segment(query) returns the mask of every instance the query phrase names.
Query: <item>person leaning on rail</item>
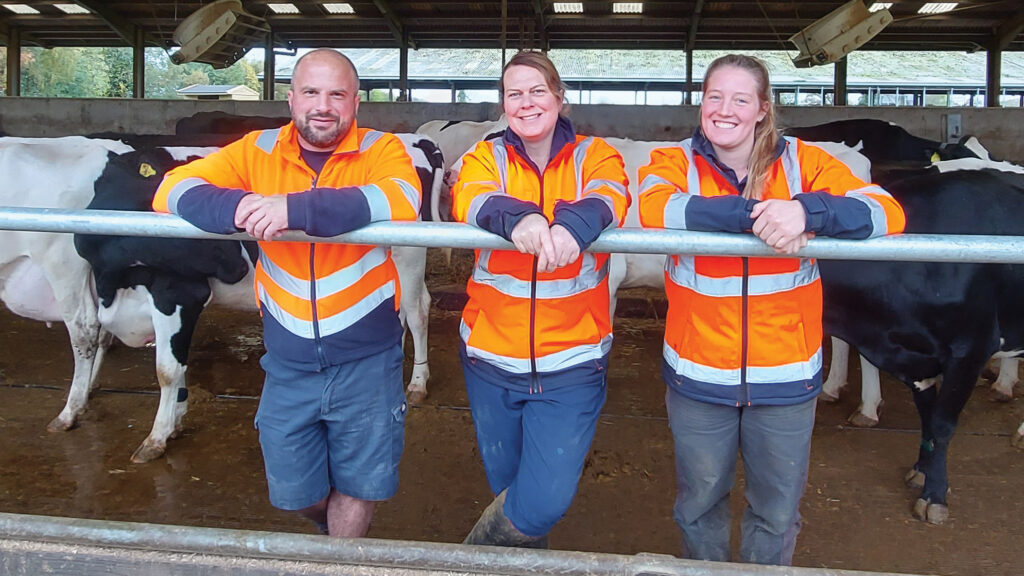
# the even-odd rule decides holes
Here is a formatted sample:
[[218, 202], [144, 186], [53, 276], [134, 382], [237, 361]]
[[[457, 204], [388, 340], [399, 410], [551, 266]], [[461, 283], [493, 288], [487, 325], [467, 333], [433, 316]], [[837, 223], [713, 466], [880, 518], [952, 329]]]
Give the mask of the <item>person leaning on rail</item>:
[[401, 141], [393, 135], [357, 127], [358, 75], [350, 60], [337, 51], [320, 49], [306, 54], [295, 64], [288, 100], [293, 121], [280, 129], [253, 132], [209, 156], [169, 171], [154, 198], [154, 210], [172, 212], [204, 230], [223, 234], [244, 230], [261, 241], [255, 284], [263, 322], [266, 353], [260, 361], [267, 374], [256, 417], [272, 505], [301, 512], [331, 536], [358, 537], [367, 534], [375, 502], [388, 499], [397, 491], [399, 462], [404, 446], [405, 402], [402, 379], [401, 327], [398, 316], [399, 280], [388, 247], [275, 241], [285, 230], [300, 230], [312, 236], [331, 237], [380, 220], [416, 220], [420, 202], [419, 179]]
[[[817, 265], [813, 259], [669, 255], [666, 268], [667, 313], [662, 374], [667, 385], [666, 404], [674, 440], [678, 491], [673, 515], [682, 532], [684, 555], [694, 559], [729, 561], [730, 521], [729, 494], [734, 482], [737, 449], [743, 458], [747, 504], [742, 523], [741, 562], [790, 565], [801, 522], [798, 507], [806, 482], [816, 399], [821, 387], [822, 353], [822, 297]], [[845, 165], [818, 148], [777, 134], [767, 67], [759, 59], [730, 54], [715, 60], [706, 71], [698, 130], [680, 145], [652, 150], [650, 163], [640, 169], [639, 216], [644, 227], [752, 233], [781, 254], [795, 254], [815, 235], [854, 239], [902, 232], [905, 221], [901, 207], [884, 189], [856, 178]]]
[[606, 229], [617, 227], [624, 220], [629, 202], [623, 159], [602, 139], [577, 135], [570, 121], [562, 115], [565, 87], [551, 61], [540, 52], [519, 52], [503, 68], [500, 86], [502, 104], [509, 126], [501, 138], [482, 142], [466, 156], [452, 195], [454, 218], [511, 240], [517, 250], [478, 250], [462, 320], [460, 353], [479, 448], [490, 487], [497, 496], [484, 512], [464, 542], [470, 544], [545, 547], [548, 533], [570, 507], [606, 396], [607, 361], [612, 339], [609, 306], [608, 255], [582, 252]]

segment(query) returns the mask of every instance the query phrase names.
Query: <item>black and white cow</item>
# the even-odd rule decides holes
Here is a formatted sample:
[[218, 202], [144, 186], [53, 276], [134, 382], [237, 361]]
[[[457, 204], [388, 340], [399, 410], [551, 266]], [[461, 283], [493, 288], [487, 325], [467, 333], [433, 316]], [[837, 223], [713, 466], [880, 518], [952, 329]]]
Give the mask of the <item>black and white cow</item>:
[[[1024, 289], [1024, 266], [966, 263], [891, 262], [823, 260], [819, 262], [824, 294], [824, 319], [825, 331], [855, 346], [874, 365], [910, 385], [921, 420], [922, 440], [917, 461], [907, 476], [908, 483], [924, 486], [913, 508], [916, 518], [939, 524], [947, 518], [947, 451], [959, 417], [987, 360], [996, 352], [1017, 356], [1024, 350], [1024, 303], [1018, 296]], [[902, 203], [907, 216], [906, 233], [1024, 235], [1024, 222], [1017, 216], [1024, 211], [1024, 174], [984, 167], [992, 165], [976, 159], [939, 163], [913, 176], [889, 183], [886, 188]]]
[[[94, 263], [97, 276], [93, 282], [90, 265], [77, 255], [71, 234], [0, 231], [0, 296], [14, 313], [38, 320], [65, 322], [75, 355], [75, 372], [65, 408], [49, 425], [50, 430], [69, 430], [84, 409], [111, 335], [133, 346], [154, 343], [157, 348], [157, 371], [162, 395], [152, 431], [133, 456], [133, 461], [144, 462], [162, 455], [168, 438], [178, 432], [187, 407], [184, 377], [189, 342], [199, 313], [210, 301], [255, 310], [250, 262], [238, 242], [130, 237], [79, 237], [81, 254]], [[57, 139], [0, 138], [0, 167], [9, 183], [0, 196], [0, 203], [9, 206], [146, 210], [165, 170], [184, 161], [181, 149], [159, 150], [136, 151], [117, 141], [73, 137]], [[413, 335], [415, 363], [409, 385], [410, 401], [422, 401], [429, 376], [426, 340], [430, 298], [424, 283], [425, 248], [403, 247], [393, 250], [403, 289], [400, 314]], [[430, 191], [442, 172], [428, 140], [416, 135], [400, 135], [414, 159], [419, 154], [419, 169], [429, 160], [426, 170], [419, 170], [425, 188]], [[201, 156], [214, 149], [189, 150]]]

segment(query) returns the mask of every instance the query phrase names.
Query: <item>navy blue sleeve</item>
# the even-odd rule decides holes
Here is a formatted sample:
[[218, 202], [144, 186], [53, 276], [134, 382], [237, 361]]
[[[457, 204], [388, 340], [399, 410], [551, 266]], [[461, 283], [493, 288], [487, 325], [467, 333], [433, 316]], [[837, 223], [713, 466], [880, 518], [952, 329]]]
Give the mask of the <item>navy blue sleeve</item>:
[[717, 232], [732, 232], [736, 233], [749, 232], [753, 226], [753, 220], [750, 215], [757, 201], [752, 199], [746, 199], [741, 196], [729, 195], [707, 197], [696, 195], [690, 195], [685, 208], [685, 222], [687, 230]]
[[342, 188], [316, 188], [302, 192], [287, 194], [288, 222], [289, 229], [301, 230], [312, 236], [323, 237], [331, 237], [351, 231], [369, 224], [371, 220], [370, 208], [366, 198], [358, 187], [346, 187]]
[[806, 230], [819, 235], [843, 239], [862, 239], [870, 237], [873, 228], [870, 208], [863, 202], [855, 198], [830, 194], [826, 192], [810, 192], [795, 195], [794, 199], [801, 203], [807, 215]]
[[531, 214], [544, 214], [536, 204], [503, 195], [497, 195], [489, 198], [481, 205], [476, 217], [476, 225], [483, 229], [503, 237], [511, 242], [511, 234], [516, 225], [525, 217]]
[[593, 197], [570, 202], [560, 201], [556, 203], [552, 225], [557, 224], [562, 225], [578, 243], [581, 251], [587, 249], [590, 245], [613, 220], [613, 215], [608, 204], [599, 198]]
[[210, 184], [200, 184], [185, 191], [178, 200], [176, 212], [183, 219], [204, 231], [223, 234], [239, 232], [234, 223], [234, 219], [238, 204], [244, 196], [251, 193], [243, 190], [223, 188]]

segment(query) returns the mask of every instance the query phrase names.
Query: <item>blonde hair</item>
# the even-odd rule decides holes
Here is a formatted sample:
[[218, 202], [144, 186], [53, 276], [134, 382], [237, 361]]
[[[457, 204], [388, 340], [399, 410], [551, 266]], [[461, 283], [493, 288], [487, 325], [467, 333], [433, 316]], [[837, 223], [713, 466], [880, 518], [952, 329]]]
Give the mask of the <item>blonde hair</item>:
[[567, 85], [562, 81], [554, 64], [543, 52], [535, 51], [519, 51], [503, 66], [499, 87], [501, 101], [504, 101], [504, 74], [511, 66], [525, 66], [536, 69], [542, 74], [549, 89], [557, 96], [559, 100], [564, 101]]
[[766, 64], [758, 58], [739, 54], [730, 54], [715, 59], [710, 65], [705, 73], [703, 86], [705, 90], [712, 75], [719, 69], [725, 67], [733, 67], [749, 72], [757, 82], [757, 94], [759, 107], [767, 102], [768, 108], [764, 118], [755, 125], [754, 142], [748, 165], [747, 181], [741, 196], [745, 198], [761, 199], [769, 170], [775, 159], [775, 152], [779, 137], [777, 132], [774, 106], [768, 70]]

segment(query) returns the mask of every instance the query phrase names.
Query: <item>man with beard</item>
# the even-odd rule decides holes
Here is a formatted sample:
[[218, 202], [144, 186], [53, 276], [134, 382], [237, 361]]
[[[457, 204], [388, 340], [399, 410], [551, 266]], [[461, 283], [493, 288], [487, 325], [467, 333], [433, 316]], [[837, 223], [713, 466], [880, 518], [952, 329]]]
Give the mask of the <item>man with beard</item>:
[[255, 288], [263, 322], [266, 353], [260, 361], [267, 375], [255, 421], [264, 457], [271, 503], [281, 509], [299, 511], [333, 537], [363, 537], [368, 531], [375, 503], [389, 498], [397, 491], [398, 465], [404, 442], [405, 403], [402, 379], [401, 325], [398, 318], [399, 280], [388, 247], [274, 241], [286, 230], [300, 230], [312, 236], [332, 237], [380, 220], [416, 220], [420, 202], [419, 180], [401, 141], [394, 135], [357, 127], [358, 75], [350, 59], [335, 51], [322, 49], [305, 54], [295, 65], [288, 100], [293, 121], [281, 128], [252, 132], [214, 154], [167, 172], [154, 200], [154, 210], [174, 213], [200, 228], [215, 233], [247, 232], [260, 241], [261, 254], [255, 272]]

